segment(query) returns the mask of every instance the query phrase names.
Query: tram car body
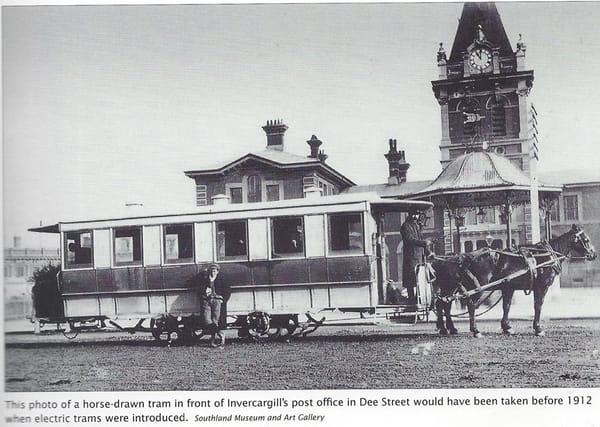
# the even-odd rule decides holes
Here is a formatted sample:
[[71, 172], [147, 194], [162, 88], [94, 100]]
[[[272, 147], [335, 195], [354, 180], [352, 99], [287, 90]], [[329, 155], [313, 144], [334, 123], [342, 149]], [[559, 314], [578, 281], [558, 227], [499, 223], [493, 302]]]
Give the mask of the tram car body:
[[[296, 328], [306, 314], [337, 310], [342, 312], [373, 313], [385, 303], [385, 279], [383, 222], [386, 212], [405, 212], [411, 209], [428, 210], [432, 205], [428, 202], [382, 199], [372, 192], [246, 204], [223, 204], [200, 207], [184, 213], [129, 216], [92, 220], [63, 222], [50, 226], [34, 228], [30, 231], [59, 233], [61, 244], [61, 267], [58, 279], [58, 290], [61, 312], [42, 321], [52, 323], [68, 323], [74, 328], [93, 321], [104, 326], [106, 319], [116, 326], [132, 321], [136, 324], [133, 330], [150, 330], [157, 337], [168, 329], [165, 319], [178, 319], [188, 331], [199, 330], [200, 299], [195, 278], [215, 262], [220, 265], [220, 276], [230, 284], [232, 293], [226, 308], [232, 325], [245, 332], [258, 327], [251, 324], [252, 314], [265, 313], [270, 324], [261, 328], [288, 328], [288, 332]], [[42, 309], [43, 300], [35, 303], [37, 312], [49, 312]]]

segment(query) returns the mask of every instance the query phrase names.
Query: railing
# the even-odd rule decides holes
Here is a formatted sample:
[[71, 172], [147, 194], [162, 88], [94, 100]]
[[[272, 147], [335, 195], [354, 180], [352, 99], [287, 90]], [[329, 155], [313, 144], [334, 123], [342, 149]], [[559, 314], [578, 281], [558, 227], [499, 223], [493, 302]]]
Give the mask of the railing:
[[56, 258], [58, 261], [60, 254], [59, 249], [30, 249], [8, 248], [4, 248], [4, 259], [10, 258], [29, 257], [41, 257]]

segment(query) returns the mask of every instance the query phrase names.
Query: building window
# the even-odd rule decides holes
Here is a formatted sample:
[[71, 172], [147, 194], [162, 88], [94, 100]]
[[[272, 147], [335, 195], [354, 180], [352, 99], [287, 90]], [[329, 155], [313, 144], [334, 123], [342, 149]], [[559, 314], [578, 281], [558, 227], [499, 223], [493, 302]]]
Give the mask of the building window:
[[321, 190], [322, 195], [325, 196], [333, 195], [334, 193], [334, 186], [329, 183], [320, 179], [318, 179], [318, 186]]
[[564, 208], [565, 220], [568, 221], [575, 220], [579, 220], [578, 205], [578, 199], [577, 195], [565, 195], [563, 198], [564, 204]]
[[65, 253], [66, 254], [65, 259], [66, 268], [88, 268], [93, 266], [92, 261], [92, 233], [88, 230], [83, 231], [74, 231], [65, 233], [65, 239], [64, 243]]
[[[488, 247], [486, 240], [477, 240], [476, 243], [476, 248], [477, 250]], [[471, 246], [472, 248], [472, 245]]]
[[142, 246], [141, 227], [129, 227], [125, 228], [118, 228], [114, 230], [114, 259], [115, 265], [134, 265], [141, 264], [142, 260]]
[[364, 249], [364, 244], [362, 218], [361, 213], [353, 213], [349, 214], [335, 214], [329, 216], [329, 248], [332, 253], [362, 253]]
[[247, 259], [247, 238], [246, 221], [231, 221], [229, 222], [225, 222], [217, 223], [217, 260], [230, 260]]
[[473, 139], [478, 132], [481, 125], [480, 120], [478, 117], [479, 113], [479, 109], [477, 104], [472, 101], [468, 101], [462, 109], [462, 113], [463, 135], [465, 139], [469, 140]]
[[248, 192], [248, 202], [250, 203], [263, 201], [262, 200], [261, 181], [260, 176], [256, 175], [248, 176], [247, 182]]
[[166, 263], [172, 263], [193, 262], [194, 255], [193, 228], [193, 224], [179, 224], [175, 225], [164, 225], [164, 254]]
[[[473, 250], [473, 242], [471, 241], [465, 241], [464, 244], [464, 250], [466, 253], [474, 251]], [[484, 242], [485, 244], [485, 241]]]
[[230, 192], [230, 203], [234, 204], [238, 204], [243, 203], [243, 191], [241, 187], [231, 187], [229, 188]]
[[203, 206], [207, 205], [207, 185], [200, 184], [196, 184], [196, 200], [197, 206]]
[[506, 136], [506, 118], [505, 107], [502, 101], [498, 101], [492, 105], [491, 110], [491, 116], [492, 134], [495, 136]]
[[7, 278], [11, 276], [11, 267], [7, 265], [5, 265], [4, 268], [4, 277], [8, 277]]
[[426, 211], [421, 218], [421, 222], [423, 222], [423, 228], [429, 230], [436, 228], [435, 227], [435, 213], [432, 209], [427, 211]]
[[273, 218], [271, 223], [272, 237], [272, 257], [278, 257], [302, 254], [304, 253], [304, 237], [303, 222], [301, 217], [287, 217], [283, 218]]
[[559, 201], [558, 199], [553, 203], [552, 204], [550, 210], [550, 217], [551, 221], [560, 222], [560, 208]]
[[25, 267], [21, 265], [17, 265], [16, 268], [16, 277], [24, 277], [25, 275]]
[[279, 184], [268, 184], [267, 186], [266, 184], [266, 189], [267, 201], [276, 201], [280, 200], [280, 188]]

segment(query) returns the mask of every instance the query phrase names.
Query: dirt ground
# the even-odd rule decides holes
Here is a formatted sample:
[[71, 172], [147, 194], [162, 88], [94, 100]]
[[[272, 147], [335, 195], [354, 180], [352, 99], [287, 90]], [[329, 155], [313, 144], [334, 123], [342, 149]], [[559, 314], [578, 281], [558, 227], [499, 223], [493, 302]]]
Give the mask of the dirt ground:
[[[498, 322], [484, 321], [479, 324], [485, 337], [476, 340], [467, 332], [468, 324], [460, 323], [461, 334], [445, 337], [436, 335], [433, 325], [389, 325], [322, 328], [314, 334], [290, 342], [249, 342], [229, 338], [225, 349], [214, 349], [207, 346], [204, 340], [197, 344], [168, 347], [157, 343], [148, 335], [98, 332], [83, 334], [71, 342], [58, 335], [5, 335], [6, 391], [124, 391], [141, 390], [350, 389], [554, 387], [600, 387], [600, 321], [591, 319], [579, 320], [554, 320], [545, 322], [547, 337], [534, 337], [529, 320], [512, 322], [517, 334], [513, 336], [502, 336]], [[229, 337], [235, 336], [235, 331], [229, 331]]]

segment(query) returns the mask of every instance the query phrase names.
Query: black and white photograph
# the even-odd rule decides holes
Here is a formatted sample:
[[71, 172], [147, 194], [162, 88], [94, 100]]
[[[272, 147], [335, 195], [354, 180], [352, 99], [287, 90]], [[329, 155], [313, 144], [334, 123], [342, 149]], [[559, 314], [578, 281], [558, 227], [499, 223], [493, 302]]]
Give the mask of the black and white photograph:
[[[560, 407], [580, 411], [582, 426], [595, 425], [590, 412], [600, 395], [600, 263], [596, 250], [600, 244], [600, 100], [596, 83], [600, 72], [600, 2], [503, 2], [457, 3], [311, 3], [3, 5], [2, 9], [4, 386], [6, 421], [23, 425], [109, 423], [93, 411], [127, 406], [70, 407], [52, 420], [37, 420], [24, 400], [52, 394], [103, 400], [109, 393], [185, 392], [185, 399], [146, 401], [143, 410], [111, 424], [287, 423], [334, 425], [353, 416], [351, 399], [336, 393], [404, 393], [408, 399], [355, 398], [364, 408], [467, 405], [498, 412], [515, 405], [550, 409], [541, 420], [548, 425], [566, 425], [571, 416], [554, 417]], [[235, 402], [223, 416], [198, 407], [211, 392], [233, 392], [259, 415], [238, 415]], [[179, 418], [160, 418], [159, 411], [187, 412]], [[514, 392], [522, 402], [511, 401], [499, 391]], [[269, 400], [253, 400], [249, 392], [265, 393]], [[390, 421], [386, 411], [373, 416], [378, 421]], [[458, 393], [456, 402], [439, 392]]]

